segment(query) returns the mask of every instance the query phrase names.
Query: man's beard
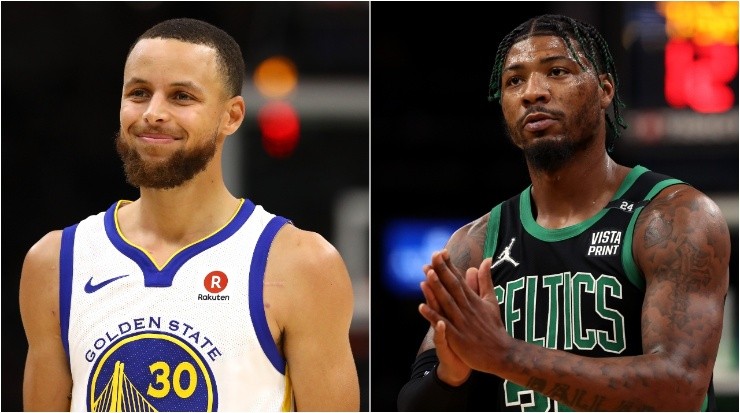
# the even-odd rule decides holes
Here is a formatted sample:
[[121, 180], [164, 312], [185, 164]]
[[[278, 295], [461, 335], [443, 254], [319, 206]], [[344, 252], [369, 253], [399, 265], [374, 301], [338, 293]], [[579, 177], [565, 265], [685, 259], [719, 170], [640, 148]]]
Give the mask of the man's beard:
[[[576, 119], [581, 119], [581, 130], [576, 132], [584, 131], [592, 135], [577, 137], [570, 135], [563, 135], [561, 139], [556, 139], [543, 138], [537, 139], [522, 149], [527, 162], [533, 169], [547, 173], [552, 173], [560, 169], [573, 159], [574, 155], [590, 146], [596, 139], [596, 135], [594, 134], [598, 127], [598, 121], [587, 121], [594, 118], [588, 114], [589, 107], [585, 107], [580, 112], [576, 114]], [[513, 131], [510, 126], [506, 123], [506, 131], [509, 138], [512, 143], [516, 142]], [[538, 111], [549, 113], [549, 111], [542, 109], [538, 109]], [[566, 126], [566, 130], [572, 129]], [[519, 135], [520, 140], [523, 141]]]
[[548, 173], [554, 172], [560, 169], [568, 163], [576, 153], [585, 148], [589, 145], [591, 139], [586, 139], [577, 141], [567, 137], [559, 141], [545, 139], [539, 140], [534, 142], [523, 149], [524, 155], [528, 163], [533, 169]]
[[136, 187], [143, 187], [157, 189], [170, 189], [181, 185], [206, 168], [210, 160], [214, 157], [217, 148], [215, 132], [211, 139], [206, 139], [204, 144], [191, 150], [181, 148], [176, 151], [167, 159], [158, 162], [144, 161], [135, 148], [122, 138], [119, 131], [115, 136], [116, 149], [123, 163], [127, 182]]

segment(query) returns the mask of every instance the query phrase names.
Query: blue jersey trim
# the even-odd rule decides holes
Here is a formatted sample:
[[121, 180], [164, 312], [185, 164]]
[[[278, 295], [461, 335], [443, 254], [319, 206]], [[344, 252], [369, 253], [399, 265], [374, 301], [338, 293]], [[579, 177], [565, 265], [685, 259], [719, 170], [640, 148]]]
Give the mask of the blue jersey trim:
[[285, 374], [286, 362], [280, 354], [270, 332], [264, 308], [264, 298], [263, 293], [265, 269], [270, 248], [275, 236], [280, 229], [289, 221], [283, 217], [275, 216], [269, 222], [260, 236], [256, 244], [250, 268], [249, 279], [249, 306], [252, 322], [256, 332], [258, 340], [265, 354], [279, 373]]
[[231, 221], [221, 230], [209, 237], [186, 248], [175, 255], [161, 270], [157, 268], [154, 262], [140, 249], [126, 242], [117, 231], [115, 219], [115, 213], [118, 202], [114, 203], [105, 213], [104, 223], [106, 234], [116, 249], [139, 265], [143, 273], [145, 287], [167, 287], [171, 286], [175, 275], [180, 268], [190, 259], [204, 251], [224, 241], [238, 231], [251, 215], [255, 208], [254, 204], [246, 198], [244, 203]]
[[78, 224], [65, 228], [62, 233], [60, 253], [59, 281], [60, 279], [59, 290], [60, 323], [62, 343], [68, 360], [70, 363], [69, 340], [68, 336], [69, 332], [69, 325], [71, 302], [74, 259], [74, 243], [76, 230]]

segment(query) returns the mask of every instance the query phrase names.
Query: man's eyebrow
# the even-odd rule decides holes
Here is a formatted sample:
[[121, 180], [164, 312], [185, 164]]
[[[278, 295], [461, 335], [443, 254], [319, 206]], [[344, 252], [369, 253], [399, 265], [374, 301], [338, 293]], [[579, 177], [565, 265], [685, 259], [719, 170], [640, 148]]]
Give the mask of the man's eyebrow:
[[124, 83], [124, 87], [126, 87], [133, 84], [146, 84], [150, 83], [143, 79], [135, 77], [133, 77]]
[[[539, 64], [543, 64], [550, 63], [554, 61], [565, 60], [574, 61], [570, 56], [564, 55], [554, 55], [552, 56], [545, 57], [536, 62]], [[506, 67], [501, 71], [516, 70], [520, 69], [525, 65], [521, 63], [515, 63]]]
[[[202, 92], [202, 88], [197, 85], [191, 81], [177, 81], [169, 84], [170, 87], [182, 87], [196, 90], [197, 91]], [[131, 85], [139, 85], [137, 84], [147, 85], [151, 83], [144, 79], [136, 77], [133, 77], [123, 84], [125, 88]]]
[[170, 83], [170, 86], [175, 86], [188, 88], [198, 90], [196, 91], [200, 91], [202, 90], [198, 85], [191, 81], [177, 81], [179, 82], [174, 82]]

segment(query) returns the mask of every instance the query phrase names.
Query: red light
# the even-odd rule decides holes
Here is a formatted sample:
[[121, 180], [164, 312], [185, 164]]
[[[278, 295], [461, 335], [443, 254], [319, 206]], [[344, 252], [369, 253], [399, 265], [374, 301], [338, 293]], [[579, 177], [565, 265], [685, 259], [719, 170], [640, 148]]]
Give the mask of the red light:
[[270, 102], [261, 108], [257, 116], [259, 126], [261, 130], [263, 147], [269, 155], [279, 158], [284, 158], [290, 156], [296, 147], [299, 139], [299, 132], [300, 128], [298, 115], [294, 109], [290, 104], [285, 102], [276, 101]]
[[727, 111], [733, 107], [735, 99], [734, 94], [728, 83], [735, 78], [738, 72], [738, 50], [736, 45], [715, 44], [704, 46], [699, 46], [688, 41], [671, 40], [666, 44], [665, 53], [665, 94], [666, 100], [671, 107], [682, 108], [687, 106], [700, 113], [719, 113]]

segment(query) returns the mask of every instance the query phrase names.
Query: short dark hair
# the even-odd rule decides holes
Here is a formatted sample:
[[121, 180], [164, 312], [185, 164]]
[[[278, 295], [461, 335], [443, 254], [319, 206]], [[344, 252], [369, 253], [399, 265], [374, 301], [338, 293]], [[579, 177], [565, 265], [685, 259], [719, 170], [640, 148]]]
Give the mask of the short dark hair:
[[559, 36], [564, 41], [575, 60], [585, 69], [578, 58], [571, 39], [577, 41], [586, 57], [595, 69], [597, 75], [608, 74], [614, 80], [614, 96], [612, 104], [615, 121], [611, 119], [608, 113], [604, 116], [611, 133], [607, 135], [606, 147], [610, 152], [613, 148], [615, 141], [621, 134], [620, 127], [626, 130], [627, 126], [621, 115], [621, 110], [625, 106], [618, 93], [619, 82], [613, 59], [607, 43], [596, 29], [587, 23], [562, 15], [545, 14], [528, 20], [521, 24], [504, 37], [498, 48], [489, 85], [489, 101], [496, 99], [500, 102], [503, 63], [506, 56], [513, 45], [520, 41], [534, 36], [549, 35]]
[[129, 49], [129, 55], [136, 44], [141, 40], [158, 38], [167, 39], [174, 39], [189, 43], [208, 46], [216, 50], [217, 58], [224, 80], [226, 90], [232, 97], [240, 95], [245, 76], [245, 65], [240, 47], [233, 37], [221, 29], [209, 23], [200, 20], [189, 18], [177, 18], [164, 21], [153, 26], [136, 39]]

